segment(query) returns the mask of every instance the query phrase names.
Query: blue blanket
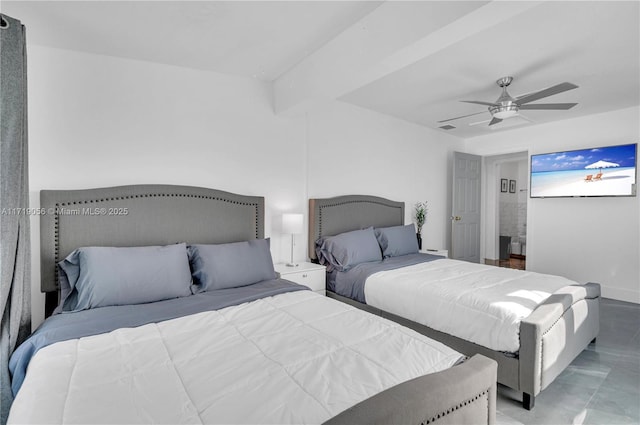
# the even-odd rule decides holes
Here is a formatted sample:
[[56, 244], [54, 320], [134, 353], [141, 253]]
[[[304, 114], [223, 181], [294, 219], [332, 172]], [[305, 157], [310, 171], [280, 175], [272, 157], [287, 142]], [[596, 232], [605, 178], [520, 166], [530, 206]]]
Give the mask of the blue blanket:
[[309, 288], [281, 279], [276, 279], [242, 287], [205, 292], [190, 296], [145, 304], [106, 307], [70, 313], [61, 313], [48, 318], [27, 340], [16, 349], [9, 361], [9, 369], [12, 375], [12, 391], [15, 396], [23, 383], [29, 362], [38, 350], [57, 342], [110, 332], [119, 328], [141, 326], [146, 324], [159, 322], [206, 311], [216, 310], [270, 296]]
[[334, 272], [327, 278], [333, 282], [333, 290], [338, 294], [366, 304], [365, 293], [365, 284], [368, 277], [375, 273], [382, 271], [392, 270], [421, 263], [442, 259], [444, 257], [428, 254], [417, 253], [402, 256], [386, 258], [379, 262], [372, 262], [362, 263], [357, 265], [345, 272]]

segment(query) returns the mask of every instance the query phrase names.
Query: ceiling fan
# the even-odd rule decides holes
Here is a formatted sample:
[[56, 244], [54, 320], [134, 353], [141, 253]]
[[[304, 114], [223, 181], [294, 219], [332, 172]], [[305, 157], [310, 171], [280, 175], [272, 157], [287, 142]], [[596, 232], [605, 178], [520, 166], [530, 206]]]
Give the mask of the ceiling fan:
[[[560, 93], [577, 88], [577, 85], [567, 82], [561, 83], [548, 88], [531, 93], [526, 94], [514, 98], [507, 92], [507, 88], [513, 80], [513, 77], [508, 76], [499, 79], [495, 82], [503, 89], [501, 96], [495, 102], [475, 101], [468, 101], [464, 100], [460, 102], [486, 105], [492, 117], [488, 125], [490, 126], [499, 123], [505, 119], [519, 115], [519, 110], [567, 110], [577, 105], [576, 103], [528, 104], [531, 102]], [[485, 111], [461, 116], [440, 121], [437, 123], [442, 123], [459, 119], [484, 113]]]

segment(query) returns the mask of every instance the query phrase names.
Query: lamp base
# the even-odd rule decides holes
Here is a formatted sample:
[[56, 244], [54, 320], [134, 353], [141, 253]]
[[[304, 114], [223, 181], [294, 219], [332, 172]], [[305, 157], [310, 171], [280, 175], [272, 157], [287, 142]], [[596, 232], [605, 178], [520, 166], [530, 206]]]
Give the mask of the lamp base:
[[289, 267], [298, 267], [299, 265], [300, 264], [289, 262], [291, 263], [287, 263], [286, 266]]

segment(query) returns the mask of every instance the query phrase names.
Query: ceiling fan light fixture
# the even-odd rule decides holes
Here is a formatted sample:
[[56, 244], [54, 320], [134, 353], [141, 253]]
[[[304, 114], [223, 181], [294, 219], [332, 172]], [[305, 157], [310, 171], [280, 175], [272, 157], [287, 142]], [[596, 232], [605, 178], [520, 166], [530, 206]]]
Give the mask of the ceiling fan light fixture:
[[489, 110], [493, 117], [500, 119], [504, 119], [512, 117], [518, 114], [519, 109], [517, 104], [511, 104], [509, 105], [497, 105], [489, 107]]

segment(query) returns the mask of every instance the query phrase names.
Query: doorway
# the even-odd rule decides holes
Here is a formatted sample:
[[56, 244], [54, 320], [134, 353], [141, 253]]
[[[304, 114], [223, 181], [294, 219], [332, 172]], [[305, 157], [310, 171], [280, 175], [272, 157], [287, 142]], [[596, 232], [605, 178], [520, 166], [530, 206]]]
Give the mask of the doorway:
[[528, 159], [528, 152], [517, 153], [485, 157], [485, 200], [484, 243], [485, 263], [499, 266], [526, 270], [527, 235], [527, 208], [529, 180]]

